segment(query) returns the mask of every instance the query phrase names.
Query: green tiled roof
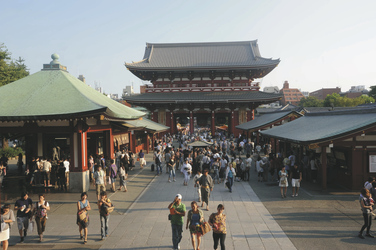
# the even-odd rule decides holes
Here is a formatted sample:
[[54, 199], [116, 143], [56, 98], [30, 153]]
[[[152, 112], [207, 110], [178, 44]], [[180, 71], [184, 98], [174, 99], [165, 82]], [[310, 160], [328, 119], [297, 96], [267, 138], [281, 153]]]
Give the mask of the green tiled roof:
[[161, 103], [172, 103], [211, 102], [217, 103], [238, 102], [243, 102], [245, 101], [250, 102], [254, 101], [258, 102], [262, 102], [264, 101], [269, 103], [275, 101], [279, 100], [282, 96], [279, 94], [267, 93], [259, 91], [229, 91], [207, 92], [202, 91], [200, 92], [180, 92], [158, 93], [147, 93], [138, 95], [134, 95], [125, 97], [126, 101], [130, 103], [152, 103], [156, 102]]
[[112, 119], [136, 119], [146, 114], [128, 107], [109, 98], [98, 92], [70, 74], [63, 70], [43, 70], [7, 85], [0, 87], [0, 120], [44, 119], [49, 117], [66, 118], [82, 115], [102, 114]]
[[362, 109], [364, 110], [341, 111], [337, 111], [317, 113], [308, 113], [304, 116], [300, 118], [280, 126], [277, 126], [271, 129], [260, 132], [262, 135], [292, 142], [297, 143], [307, 144], [324, 142], [340, 138], [344, 136], [352, 134], [376, 125], [376, 109]]
[[133, 120], [131, 120], [126, 122], [126, 126], [128, 124], [134, 127], [141, 128], [139, 127], [156, 132], [161, 132], [166, 131], [170, 128], [162, 124], [160, 124], [145, 118], [141, 118], [143, 119]]
[[257, 130], [263, 128], [263, 127], [272, 125], [275, 122], [284, 118], [293, 113], [299, 116], [301, 116], [301, 115], [294, 111], [279, 111], [277, 112], [267, 113], [262, 115], [256, 116], [255, 119], [239, 125], [235, 127], [242, 130]]

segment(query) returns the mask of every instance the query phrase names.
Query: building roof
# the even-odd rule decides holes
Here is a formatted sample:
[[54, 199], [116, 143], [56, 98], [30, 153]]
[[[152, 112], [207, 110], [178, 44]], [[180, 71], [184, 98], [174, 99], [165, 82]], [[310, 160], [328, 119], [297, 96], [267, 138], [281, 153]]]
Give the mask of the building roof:
[[148, 130], [155, 132], [163, 132], [168, 130], [171, 128], [164, 125], [157, 123], [145, 118], [141, 118], [137, 120], [131, 120], [127, 121], [124, 125], [128, 127], [140, 128]]
[[307, 144], [318, 143], [322, 143], [347, 136], [376, 125], [376, 109], [362, 109], [364, 110], [337, 111], [317, 113], [308, 113], [304, 116], [300, 118], [280, 126], [275, 127], [271, 129], [259, 132], [264, 136], [271, 137], [296, 143]]
[[198, 103], [196, 102], [203, 103], [207, 102], [216, 103], [239, 102], [268, 102], [279, 100], [282, 96], [279, 94], [267, 93], [259, 91], [219, 91], [217, 92], [188, 92], [148, 93], [138, 95], [134, 95], [125, 97], [126, 101], [130, 103], [172, 103]]
[[226, 69], [237, 68], [268, 67], [272, 66], [273, 68], [278, 65], [280, 61], [279, 59], [275, 60], [261, 57], [257, 42], [257, 39], [253, 41], [230, 42], [196, 43], [147, 43], [143, 60], [138, 62], [126, 63], [125, 66], [132, 70], [167, 70], [181, 69], [183, 68], [187, 70], [208, 69]]
[[138, 119], [146, 114], [128, 107], [117, 102], [105, 96], [87, 85], [61, 68], [55, 68], [41, 71], [4, 86], [0, 87], [0, 120], [13, 120], [70, 118], [101, 114], [108, 118], [116, 120]]
[[300, 114], [294, 111], [276, 111], [278, 112], [274, 112], [263, 114], [264, 115], [255, 116], [255, 119], [239, 125], [235, 127], [242, 130], [251, 131], [258, 130], [267, 127], [269, 127], [278, 121], [292, 115], [297, 116], [302, 116]]

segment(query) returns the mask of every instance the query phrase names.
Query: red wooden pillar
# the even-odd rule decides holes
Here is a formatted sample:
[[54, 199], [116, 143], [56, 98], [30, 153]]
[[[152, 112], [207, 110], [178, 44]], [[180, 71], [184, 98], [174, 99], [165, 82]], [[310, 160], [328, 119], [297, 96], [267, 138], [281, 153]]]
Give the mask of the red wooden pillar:
[[149, 142], [150, 138], [148, 132], [146, 135], [146, 153], [148, 154], [149, 153], [150, 143]]
[[212, 137], [214, 137], [215, 133], [215, 112], [213, 109], [211, 116], [211, 129]]
[[134, 143], [133, 144], [134, 131], [133, 130], [129, 132], [129, 150], [133, 151]]
[[235, 137], [235, 118], [234, 109], [231, 109], [231, 121], [230, 134], [232, 133]]
[[176, 126], [175, 123], [175, 119], [172, 111], [171, 110], [170, 117], [171, 117], [170, 120], [171, 120], [170, 123], [170, 133], [171, 135], [175, 134], [175, 130]]
[[322, 189], [325, 190], [327, 189], [327, 162], [326, 147], [324, 146], [322, 147], [321, 148], [321, 153], [322, 169], [321, 168], [322, 174]]
[[109, 135], [110, 139], [109, 137], [110, 147], [110, 155], [111, 159], [114, 159], [115, 158], [114, 147], [114, 142], [112, 127], [109, 132]]
[[193, 115], [193, 111], [190, 111], [190, 132], [192, 136], [194, 132], [194, 126]]

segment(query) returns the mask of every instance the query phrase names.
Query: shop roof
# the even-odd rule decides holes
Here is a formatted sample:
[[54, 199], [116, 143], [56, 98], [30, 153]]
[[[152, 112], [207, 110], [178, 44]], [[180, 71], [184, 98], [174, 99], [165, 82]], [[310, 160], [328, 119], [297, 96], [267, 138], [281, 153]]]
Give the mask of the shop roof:
[[235, 127], [242, 130], [248, 130], [246, 131], [252, 130], [252, 131], [264, 128], [264, 127], [273, 125], [276, 122], [282, 119], [291, 115], [300, 116], [298, 117], [302, 116], [298, 113], [294, 111], [278, 111], [276, 112], [266, 113], [262, 115], [256, 116], [255, 115], [255, 119], [239, 125]]
[[230, 91], [206, 92], [202, 91], [200, 92], [184, 92], [152, 93], [147, 93], [138, 95], [134, 95], [125, 97], [126, 101], [130, 103], [156, 103], [154, 102], [163, 103], [175, 103], [210, 102], [214, 103], [241, 102], [254, 102], [264, 102], [276, 101], [282, 98], [280, 94], [267, 93], [259, 91]]
[[145, 118], [141, 118], [137, 120], [130, 120], [125, 123], [125, 126], [135, 128], [141, 128], [155, 132], [163, 132], [169, 130], [170, 128], [162, 124], [160, 124]]
[[271, 137], [296, 143], [306, 144], [317, 143], [322, 143], [350, 135], [371, 127], [376, 126], [376, 109], [364, 109], [362, 110], [338, 111], [315, 113], [308, 113], [304, 116], [300, 118], [280, 126], [275, 127], [271, 129], [259, 132], [264, 136]]
[[145, 115], [144, 113], [128, 107], [117, 102], [98, 92], [67, 72], [65, 67], [56, 62], [52, 63], [57, 60], [53, 58], [55, 60], [50, 64], [45, 64], [43, 70], [4, 86], [0, 87], [0, 120], [16, 120], [37, 119], [60, 118], [69, 118], [81, 116], [101, 114], [108, 118], [121, 120], [136, 119]]
[[253, 41], [227, 42], [197, 43], [147, 43], [143, 60], [138, 62], [126, 63], [125, 66], [132, 70], [159, 70], [170, 69], [168, 70], [181, 69], [193, 70], [200, 69], [219, 69], [223, 68], [227, 69], [232, 68], [273, 67], [273, 68], [279, 64], [280, 60], [278, 59], [275, 60], [261, 57], [257, 42], [257, 39]]

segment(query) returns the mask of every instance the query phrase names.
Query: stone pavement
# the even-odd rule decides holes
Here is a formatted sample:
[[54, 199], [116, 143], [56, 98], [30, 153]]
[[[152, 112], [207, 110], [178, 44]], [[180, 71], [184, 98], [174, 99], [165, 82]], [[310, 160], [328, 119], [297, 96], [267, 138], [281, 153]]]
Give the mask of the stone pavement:
[[[100, 226], [98, 210], [95, 204], [95, 193], [92, 187], [89, 193], [89, 200], [91, 204], [88, 244], [84, 245], [79, 238], [78, 227], [76, 223], [76, 203], [81, 195], [70, 193], [52, 193], [46, 195], [46, 200], [51, 203], [51, 211], [50, 211], [43, 243], [38, 243], [37, 233], [34, 231], [27, 236], [24, 243], [20, 245], [16, 224], [11, 229], [10, 249], [20, 249], [24, 248], [31, 249], [172, 249], [170, 223], [167, 218], [169, 212], [167, 206], [174, 198], [177, 193], [183, 194], [183, 203], [189, 208], [191, 201], [198, 199], [197, 193], [194, 189], [192, 179], [188, 186], [183, 186], [183, 176], [179, 173], [177, 177], [177, 182], [167, 183], [168, 176], [164, 173], [160, 176], [155, 176], [155, 172], [151, 172], [149, 166], [142, 171], [138, 168], [130, 175], [127, 185], [129, 192], [118, 192], [108, 194], [116, 207], [110, 218], [110, 236], [104, 241], [100, 241]], [[244, 182], [236, 182], [233, 189], [233, 193], [229, 193], [222, 183], [215, 185], [210, 201], [210, 211], [204, 211], [206, 220], [211, 213], [216, 211], [216, 206], [220, 203], [224, 204], [227, 217], [227, 229], [226, 248], [239, 250], [246, 249], [296, 249], [295, 247], [270, 214], [248, 183]], [[184, 227], [183, 238], [181, 244], [181, 249], [192, 249], [189, 233]], [[203, 237], [201, 249], [213, 249], [212, 232]], [[151, 159], [151, 153], [147, 159], [150, 165]], [[32, 194], [33, 201], [38, 197]]]

